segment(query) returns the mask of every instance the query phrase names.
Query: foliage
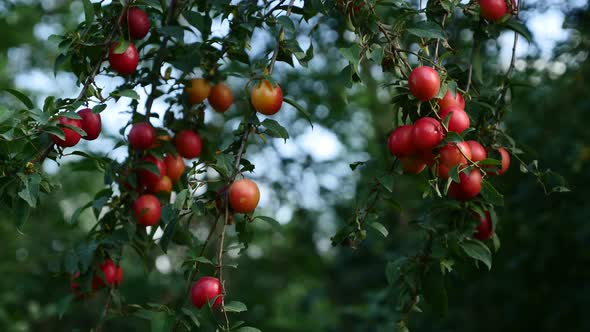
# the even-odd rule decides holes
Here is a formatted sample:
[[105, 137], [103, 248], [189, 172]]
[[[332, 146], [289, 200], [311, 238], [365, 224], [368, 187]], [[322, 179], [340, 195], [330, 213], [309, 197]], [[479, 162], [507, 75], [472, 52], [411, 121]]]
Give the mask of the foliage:
[[[186, 329], [256, 331], [237, 321], [247, 314], [253, 325], [269, 329], [316, 328], [288, 318], [296, 302], [310, 303], [312, 313], [304, 314], [323, 330], [336, 326], [336, 318], [317, 317], [338, 315], [323, 295], [308, 294], [301, 286], [310, 285], [322, 292], [320, 275], [330, 273], [340, 278], [338, 288], [355, 279], [330, 270], [329, 260], [305, 258], [317, 250], [310, 236], [323, 231], [313, 224], [322, 214], [298, 209], [291, 224], [279, 227], [273, 218], [260, 215], [235, 216], [235, 232], [227, 225], [228, 209], [214, 206], [219, 190], [243, 172], [254, 172], [259, 165], [242, 157], [245, 152], [260, 151], [255, 145], [247, 151], [255, 136], [260, 138], [256, 145], [294, 138], [295, 120], [262, 118], [254, 112], [245, 93], [256, 80], [270, 78], [275, 60], [297, 67], [274, 79], [288, 92], [300, 90], [288, 99], [295, 107], [284, 110], [329, 127], [348, 117], [346, 103], [356, 99], [370, 113], [374, 134], [367, 133], [370, 161], [347, 160], [357, 175], [360, 191], [356, 207], [343, 200], [333, 206], [351, 221], [334, 235], [332, 242], [361, 249], [344, 255], [345, 260], [375, 256], [373, 275], [383, 270], [390, 287], [372, 294], [370, 302], [380, 306], [372, 312], [350, 306], [346, 314], [369, 322], [382, 315], [389, 317], [381, 327], [407, 328], [410, 311], [447, 312], [455, 281], [448, 281], [473, 263], [488, 270], [492, 267], [492, 253], [499, 249], [499, 237], [487, 244], [474, 239], [471, 211], [490, 210], [496, 224], [495, 207], [503, 205], [503, 196], [493, 186], [501, 180], [486, 181], [481, 198], [462, 204], [445, 198], [449, 182], [431, 173], [423, 176], [401, 175], [401, 165], [381, 153], [385, 135], [395, 126], [413, 120], [438, 106], [418, 103], [407, 90], [408, 68], [423, 62], [437, 67], [444, 82], [438, 97], [443, 97], [447, 90], [464, 92], [475, 129], [461, 135], [447, 135], [449, 142], [475, 138], [490, 146], [507, 146], [518, 161], [525, 150], [509, 135], [510, 128], [519, 128], [517, 120], [506, 128], [502, 122], [512, 109], [510, 103], [520, 95], [510, 73], [496, 72], [480, 45], [507, 28], [528, 38], [528, 30], [514, 18], [494, 26], [477, 17], [477, 5], [430, 1], [425, 10], [403, 1], [368, 3], [356, 10], [354, 2], [325, 3], [309, 1], [301, 8], [281, 3], [265, 3], [262, 7], [246, 1], [233, 5], [222, 2], [180, 2], [167, 8], [152, 0], [135, 2], [149, 13], [154, 25], [148, 38], [139, 45], [143, 66], [111, 92], [93, 82], [96, 75], [117, 76], [101, 65], [108, 42], [125, 36], [125, 28], [106, 28], [121, 21], [122, 5], [84, 2], [85, 18], [74, 32], [52, 37], [62, 55], [57, 57], [55, 68], [65, 68], [74, 73], [82, 87], [78, 98], [46, 98], [42, 110], [17, 90], [5, 90], [22, 102], [22, 107], [1, 109], [2, 165], [2, 205], [14, 213], [17, 229], [27, 233], [32, 225], [24, 223], [39, 205], [46, 210], [43, 200], [59, 202], [55, 197], [58, 181], [67, 191], [65, 178], [80, 176], [60, 169], [59, 181], [42, 171], [41, 164], [46, 158], [58, 161], [71, 154], [82, 157], [78, 169], [102, 172], [103, 184], [94, 183], [88, 202], [76, 202], [77, 208], [64, 223], [75, 226], [82, 220], [96, 220], [86, 236], [63, 252], [51, 270], [66, 280], [79, 271], [83, 289], [89, 290], [92, 277], [105, 256], [122, 261], [126, 271], [141, 260], [148, 272], [154, 268], [155, 257], [167, 252], [182, 269], [180, 274], [147, 283], [155, 288], [151, 295], [136, 290], [146, 279], [139, 270], [131, 274], [129, 285], [109, 290], [106, 298], [88, 300], [99, 309], [90, 316], [99, 330], [107, 317], [118, 328], [151, 325], [152, 330]], [[112, 100], [128, 102], [132, 119], [120, 131], [117, 145], [124, 145], [123, 135], [128, 124], [160, 116], [150, 109], [157, 98], [167, 103], [159, 133], [197, 128], [205, 143], [202, 155], [176, 188], [175, 198], [163, 206], [162, 236], [154, 241], [155, 229], [138, 228], [128, 209], [137, 195], [120, 187], [127, 168], [137, 166], [139, 154], [129, 149], [129, 157], [121, 163], [110, 157], [54, 148], [48, 134], [63, 135], [53, 120], [57, 114], [76, 118], [75, 110], [89, 104], [97, 114], [106, 110], [105, 104]], [[224, 82], [230, 75], [245, 90], [235, 102], [236, 113], [227, 116], [227, 123], [239, 118], [230, 137], [221, 127], [208, 124], [206, 105], [189, 106], [183, 88], [196, 69], [213, 82]], [[233, 285], [250, 285], [253, 272], [271, 276], [276, 267], [301, 260], [317, 272], [307, 275], [290, 266], [279, 272], [304, 278], [303, 284], [293, 285], [273, 299], [273, 315], [241, 298], [255, 299]], [[225, 275], [227, 300], [220, 311], [198, 310], [188, 307], [186, 291], [198, 275]], [[338, 98], [330, 98], [330, 119], [314, 118], [322, 97], [311, 91], [305, 80], [326, 81], [335, 74], [340, 79], [328, 88]], [[537, 162], [522, 162], [521, 171], [535, 176], [547, 193], [566, 190], [563, 179], [554, 172], [539, 170]], [[238, 267], [222, 258], [231, 250], [248, 253], [252, 245], [291, 258], [287, 261], [270, 255], [249, 271], [244, 257], [237, 259]], [[336, 44], [340, 54], [329, 54], [331, 45], [322, 45], [321, 32], [329, 28], [343, 33], [344, 26], [355, 33], [354, 43], [340, 38]], [[254, 31], [267, 30], [278, 39], [256, 54], [247, 53]], [[331, 66], [324, 72], [300, 68], [322, 55], [348, 64], [342, 69]], [[474, 29], [472, 49], [461, 45], [454, 21], [463, 28]], [[375, 97], [377, 89], [386, 91], [391, 100], [388, 114], [382, 115]], [[229, 21], [229, 32], [224, 38], [211, 35], [214, 20]], [[254, 289], [277, 289], [289, 279], [254, 281]], [[408, 248], [394, 253], [383, 244], [407, 236]], [[67, 295], [47, 315], [63, 314], [73, 298]], [[140, 108], [138, 86], [150, 88], [144, 108]], [[172, 152], [172, 145], [164, 143], [150, 152], [159, 155]], [[377, 80], [370, 75], [372, 66], [383, 67], [383, 77]], [[312, 40], [306, 52], [299, 44], [301, 34]], [[264, 238], [279, 235], [288, 240], [277, 245]], [[391, 220], [399, 219], [403, 229], [393, 229]], [[205, 238], [196, 235], [202, 229], [211, 234]], [[219, 236], [217, 249], [207, 245]], [[211, 178], [207, 169], [213, 169], [219, 174]], [[95, 172], [80, 179], [98, 178]], [[301, 76], [297, 82], [290, 76]]]

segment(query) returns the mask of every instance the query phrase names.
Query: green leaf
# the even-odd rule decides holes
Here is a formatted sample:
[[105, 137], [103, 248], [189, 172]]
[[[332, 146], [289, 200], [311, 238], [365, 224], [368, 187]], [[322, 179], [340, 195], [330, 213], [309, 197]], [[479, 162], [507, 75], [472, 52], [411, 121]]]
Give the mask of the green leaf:
[[382, 186], [389, 192], [393, 192], [393, 188], [395, 180], [394, 176], [392, 175], [387, 175], [380, 177], [377, 179]]
[[423, 289], [425, 300], [432, 306], [433, 310], [442, 316], [446, 315], [448, 311], [448, 297], [445, 286], [444, 281], [444, 277], [440, 269], [434, 266], [438, 264], [432, 264], [429, 270], [422, 280]]
[[440, 261], [440, 263], [441, 273], [445, 274], [448, 272], [452, 272], [453, 270], [454, 261], [449, 259], [444, 259]]
[[14, 113], [14, 111], [9, 110], [2, 105], [0, 105], [0, 124], [4, 123], [6, 121], [12, 117], [13, 117]]
[[407, 258], [403, 257], [391, 262], [387, 263], [385, 271], [387, 280], [389, 285], [395, 285], [401, 276], [402, 272], [402, 268], [403, 264], [405, 264], [407, 260]]
[[460, 169], [461, 165], [456, 165], [449, 170], [449, 176], [454, 182], [459, 183], [460, 183], [459, 171], [459, 167]]
[[114, 54], [121, 54], [125, 52], [129, 47], [130, 43], [127, 41], [122, 39], [118, 41], [117, 45], [113, 51]]
[[95, 114], [99, 114], [106, 109], [107, 105], [105, 104], [98, 104], [92, 108], [92, 112]]
[[210, 166], [213, 168], [223, 177], [225, 178], [229, 178], [233, 169], [233, 158], [230, 156], [225, 154], [221, 154], [217, 156], [217, 158], [216, 163]]
[[183, 13], [183, 15], [189, 24], [195, 27], [201, 34], [206, 36], [211, 33], [211, 26], [212, 22], [210, 17], [207, 15], [202, 15], [196, 12], [191, 11], [187, 11]]
[[83, 211], [91, 206], [93, 202], [90, 202], [85, 205], [76, 209], [72, 215], [72, 216], [69, 221], [66, 221], [69, 225], [73, 225], [77, 224], [79, 217]]
[[311, 42], [309, 47], [305, 53], [298, 51], [294, 52], [294, 54], [302, 66], [306, 67], [309, 61], [313, 59], [314, 54], [314, 50], [313, 43], [312, 44]]
[[191, 310], [186, 308], [182, 308], [181, 311], [189, 318], [193, 325], [194, 326], [198, 328], [199, 326], [200, 328], [200, 323], [196, 316], [195, 315]]
[[91, 242], [79, 244], [76, 248], [76, 252], [79, 259], [79, 263], [81, 268], [81, 274], [88, 270], [91, 265], [97, 245], [94, 241], [89, 241]]
[[273, 218], [265, 216], [257, 216], [253, 219], [259, 219], [264, 221], [270, 224], [274, 228], [278, 230], [281, 228], [281, 224], [276, 220]]
[[58, 319], [61, 320], [63, 316], [67, 311], [69, 309], [70, 305], [74, 298], [74, 294], [69, 294], [63, 298], [58, 302], [56, 307], [58, 315]]
[[340, 48], [339, 50], [342, 55], [356, 68], [357, 68], [359, 64], [360, 54], [360, 47], [358, 44], [354, 44], [347, 48]]
[[303, 114], [306, 119], [310, 124], [313, 130], [313, 124], [311, 119], [311, 115], [296, 102], [293, 100], [289, 98], [283, 98], [283, 101], [289, 104]]
[[236, 332], [261, 332], [260, 330], [252, 327], [242, 327], [236, 330], [234, 331]]
[[481, 194], [484, 199], [490, 203], [494, 205], [503, 206], [504, 204], [504, 199], [503, 195], [496, 190], [488, 181], [484, 179], [482, 182], [482, 187]]
[[165, 26], [159, 28], [160, 33], [166, 36], [172, 37], [173, 38], [180, 42], [184, 41], [184, 30], [182, 27], [178, 26]]
[[63, 140], [65, 140], [65, 136], [64, 132], [60, 127], [54, 126], [48, 126], [44, 128], [43, 131], [53, 135]]
[[183, 189], [182, 191], [177, 194], [174, 204], [174, 208], [179, 211], [182, 210], [187, 199], [189, 193], [188, 189]]
[[19, 231], [21, 231], [24, 225], [28, 219], [29, 217], [31, 208], [29, 204], [25, 201], [21, 199], [17, 199], [15, 205], [14, 212], [15, 210], [15, 216], [16, 226]]
[[283, 15], [279, 17], [278, 16], [277, 20], [280, 25], [285, 29], [285, 31], [293, 33], [296, 31], [295, 26], [293, 22], [290, 17], [286, 15]]
[[266, 119], [261, 123], [266, 129], [265, 133], [269, 136], [272, 137], [282, 138], [286, 141], [289, 137], [289, 135], [286, 129], [279, 124], [276, 120], [268, 119]]
[[36, 206], [39, 194], [39, 186], [41, 182], [41, 176], [37, 172], [27, 177], [21, 174], [18, 175], [24, 183], [24, 187], [18, 194], [19, 198], [20, 197], [28, 203], [30, 207], [35, 208]]
[[54, 65], [54, 77], [56, 77], [57, 76], [57, 72], [61, 66], [69, 57], [68, 55], [63, 54], [59, 54], [56, 59]]
[[110, 197], [110, 189], [109, 191], [109, 195], [105, 196], [95, 196], [95, 199], [92, 204], [92, 209], [95, 217], [98, 219], [103, 208], [106, 204], [108, 201]]
[[164, 230], [164, 232], [160, 240], [160, 246], [165, 254], [166, 253], [167, 253], [168, 246], [174, 235], [175, 234], [179, 219], [175, 213], [174, 216], [167, 224]]
[[94, 19], [94, 8], [90, 0], [83, 0], [84, 11], [85, 17], [86, 25], [89, 26], [93, 23]]
[[420, 21], [411, 25], [410, 25], [406, 31], [410, 34], [414, 35], [421, 38], [432, 39], [445, 39], [444, 31], [439, 25], [431, 21]]
[[452, 142], [456, 143], [463, 142], [463, 139], [460, 134], [451, 131], [446, 134], [444, 141], [447, 142]]
[[498, 252], [501, 246], [501, 243], [499, 238], [497, 234], [495, 232], [492, 236], [492, 242], [494, 247], [494, 251], [497, 252]]
[[225, 311], [230, 312], [242, 312], [247, 311], [247, 307], [244, 303], [236, 301], [232, 301], [230, 302], [225, 304], [224, 307]]
[[388, 231], [381, 223], [377, 222], [373, 222], [369, 223], [369, 225], [380, 233], [385, 237], [389, 236], [388, 235]]
[[120, 90], [122, 91], [117, 90], [110, 93], [111, 96], [116, 97], [127, 97], [135, 100], [139, 100], [140, 99], [140, 95], [139, 97], [138, 93], [131, 89], [126, 89], [128, 90]]
[[69, 111], [65, 112], [60, 114], [60, 115], [67, 118], [72, 119], [80, 120], [82, 119], [80, 115], [77, 113], [72, 111]]
[[151, 332], [167, 332], [171, 330], [173, 326], [175, 318], [176, 317], [172, 316], [165, 312], [157, 312], [152, 316], [150, 325], [151, 327]]
[[60, 126], [70, 129], [75, 132], [82, 136], [86, 136], [86, 132], [82, 129], [79, 127], [67, 124], [60, 124]]
[[492, 261], [491, 252], [487, 246], [481, 242], [476, 240], [468, 240], [460, 244], [460, 245], [464, 252], [466, 254], [470, 257], [485, 264], [490, 271], [492, 265]]
[[191, 258], [191, 260], [199, 262], [205, 264], [213, 265], [215, 266], [216, 264], [212, 262], [212, 261], [205, 257], [201, 256], [197, 257]]
[[138, 165], [138, 168], [143, 169], [159, 177], [160, 176], [160, 172], [158, 167], [153, 163], [149, 162], [145, 162]]
[[34, 105], [32, 101], [26, 95], [19, 91], [14, 89], [4, 88], [6, 89], [0, 89], [0, 91], [5, 91], [11, 94], [18, 99], [29, 109], [33, 109]]
[[510, 19], [504, 23], [504, 26], [513, 31], [521, 35], [522, 36], [530, 43], [532, 42], [532, 35], [530, 31], [526, 25], [522, 22], [516, 19]]
[[29, 113], [30, 118], [38, 122], [42, 125], [47, 125], [45, 124], [49, 123], [49, 114], [45, 113], [44, 113], [39, 109], [33, 108]]
[[366, 161], [363, 162], [361, 161], [357, 162], [356, 162], [349, 164], [349, 166], [352, 171], [356, 170], [359, 166], [362, 166], [366, 164]]
[[161, 12], [161, 3], [157, 0], [142, 0], [143, 3], [149, 7], [153, 8]]
[[384, 48], [379, 45], [374, 45], [373, 49], [371, 51], [370, 57], [373, 62], [378, 65], [381, 65], [383, 60], [384, 54]]
[[[352, 64], [348, 65], [342, 69], [335, 79], [338, 82], [342, 82], [343, 85], [348, 88], [352, 87], [352, 82], [353, 68], [354, 68]], [[342, 90], [342, 97], [345, 103], [348, 104], [348, 93], [344, 90]]]
[[478, 82], [482, 82], [483, 78], [483, 67], [481, 51], [481, 46], [478, 45], [478, 46], [473, 49], [473, 60], [472, 65], [474, 77]]
[[457, 90], [457, 84], [456, 82], [451, 80], [447, 84], [447, 91], [450, 91], [453, 98], [456, 98]]

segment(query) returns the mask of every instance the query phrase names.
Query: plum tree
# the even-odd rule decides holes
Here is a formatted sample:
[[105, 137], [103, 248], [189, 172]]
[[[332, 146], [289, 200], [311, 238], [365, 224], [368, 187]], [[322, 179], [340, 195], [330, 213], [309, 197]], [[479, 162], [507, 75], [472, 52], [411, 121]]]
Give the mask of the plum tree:
[[[499, 19], [507, 14], [499, 2], [479, 1], [482, 20], [471, 19], [477, 12], [477, 2], [432, 1], [424, 9], [403, 0], [384, 7], [361, 1], [311, 2], [242, 1], [237, 2], [145, 1], [83, 2], [84, 20], [75, 30], [52, 38], [61, 53], [55, 67], [70, 70], [82, 87], [77, 98], [46, 98], [41, 113], [25, 95], [14, 94], [28, 108], [11, 119], [2, 112], [1, 135], [23, 151], [1, 170], [19, 183], [10, 188], [10, 207], [24, 219], [41, 197], [54, 189], [42, 169], [42, 162], [76, 155], [103, 172], [101, 190], [88, 196], [93, 200], [75, 211], [68, 224], [75, 225], [85, 209], [91, 209], [96, 219], [84, 242], [70, 250], [59, 266], [76, 290], [99, 270], [108, 286], [120, 285], [123, 270], [106, 256], [124, 260], [130, 251], [152, 269], [155, 257], [173, 252], [174, 276], [184, 279], [184, 292], [174, 288], [160, 304], [129, 304], [123, 290], [110, 287], [104, 316], [135, 315], [171, 322], [171, 330], [257, 331], [229, 320], [249, 308], [232, 296], [228, 273], [241, 273], [223, 261], [235, 251], [244, 252], [266, 230], [255, 222], [264, 221], [281, 228], [272, 217], [273, 207], [259, 206], [262, 188], [283, 188], [281, 183], [268, 183], [275, 174], [271, 165], [256, 165], [250, 154], [280, 148], [273, 139], [290, 139], [307, 120], [361, 135], [367, 142], [360, 154], [374, 159], [352, 163], [350, 168], [359, 173], [354, 205], [349, 197], [343, 209], [352, 215], [331, 238], [333, 244], [356, 248], [370, 235], [369, 228], [386, 237], [396, 224], [382, 225], [383, 220], [420, 220], [416, 238], [427, 239], [385, 266], [388, 285], [377, 286], [402, 295], [382, 312], [403, 332], [411, 313], [444, 305], [431, 294], [432, 289], [444, 291], [447, 275], [462, 271], [449, 265], [477, 261], [491, 267], [493, 243], [478, 242], [491, 236], [485, 222], [477, 232], [457, 216], [484, 209], [495, 217], [495, 206], [501, 205], [503, 197], [495, 188], [488, 175], [503, 174], [520, 150], [503, 120], [509, 104], [518, 94], [508, 93], [515, 60], [506, 74], [493, 72], [490, 65], [482, 65], [479, 52], [488, 40], [507, 27], [526, 36], [526, 28], [515, 14], [507, 24]], [[81, 138], [96, 139], [101, 133], [101, 112], [112, 103], [127, 103], [123, 113], [129, 119], [108, 135], [119, 155], [97, 156], [83, 150], [65, 154], [62, 148], [75, 145]], [[457, 29], [472, 30], [472, 52], [455, 52], [467, 42], [457, 38]], [[325, 61], [346, 65], [322, 78], [312, 75]], [[332, 45], [316, 35], [323, 28], [342, 36]], [[253, 43], [254, 34], [264, 30], [273, 36], [273, 43]], [[401, 195], [415, 200], [402, 219]], [[293, 72], [310, 71], [305, 80], [291, 81]], [[293, 66], [278, 73], [273, 73], [276, 63]], [[264, 201], [285, 201], [265, 192]], [[221, 34], [212, 31], [216, 23], [228, 30]], [[372, 149], [371, 139], [379, 140], [382, 149]], [[199, 309], [198, 316], [185, 305], [190, 302]], [[210, 300], [215, 311], [209, 314], [204, 306]], [[300, 44], [302, 38], [310, 38], [305, 51]], [[403, 187], [408, 179], [420, 185]], [[111, 79], [106, 87], [98, 77]], [[387, 161], [377, 151], [384, 152], [387, 143]], [[349, 96], [357, 99], [347, 106]], [[130, 125], [127, 142], [123, 136]], [[130, 39], [142, 39], [136, 46]], [[501, 147], [487, 151], [483, 147]], [[102, 318], [95, 330], [101, 330]]]

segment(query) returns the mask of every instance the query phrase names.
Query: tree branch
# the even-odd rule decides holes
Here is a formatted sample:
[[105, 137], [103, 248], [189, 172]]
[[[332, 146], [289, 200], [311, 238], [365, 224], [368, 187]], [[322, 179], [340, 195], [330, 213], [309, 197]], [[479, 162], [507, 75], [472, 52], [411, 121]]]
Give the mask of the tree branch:
[[[116, 35], [117, 29], [113, 29], [105, 42], [105, 48], [99, 60], [95, 65], [90, 74], [86, 79], [80, 92], [74, 101], [70, 105], [75, 103], [83, 99], [89, 87], [94, 81], [98, 73], [103, 62], [107, 59], [112, 40], [114, 39]], [[55, 144], [51, 143], [40, 151], [30, 162], [35, 163], [41, 163], [45, 160]], [[117, 18], [116, 23], [116, 27], [119, 27], [125, 14], [130, 2], [127, 2], [123, 7], [123, 9]]]
[[116, 32], [120, 30], [120, 26], [123, 18], [131, 2], [131, 1], [125, 3], [122, 10], [117, 19], [115, 27], [111, 31], [105, 42], [105, 48], [99, 60], [91, 72], [90, 76], [87, 77], [84, 84], [82, 89], [77, 97], [73, 103], [75, 103], [80, 100], [84, 97], [89, 87], [93, 82], [99, 71], [102, 64], [108, 57], [109, 50], [112, 42], [116, 35]]

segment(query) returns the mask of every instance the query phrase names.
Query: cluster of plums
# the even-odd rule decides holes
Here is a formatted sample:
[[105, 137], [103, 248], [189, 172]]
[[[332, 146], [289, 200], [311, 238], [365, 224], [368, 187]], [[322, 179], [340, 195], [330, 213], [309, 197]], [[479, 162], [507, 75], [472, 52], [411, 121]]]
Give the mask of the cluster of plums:
[[[495, 22], [499, 20], [506, 15], [510, 14], [507, 1], [505, 0], [478, 0], [480, 5], [480, 16], [487, 20], [491, 22]], [[365, 5], [365, 1], [354, 1], [342, 0], [337, 2], [337, 6], [338, 10], [342, 13], [358, 13]], [[511, 0], [511, 7], [512, 11], [516, 10], [517, 6], [517, 0]]]
[[[212, 86], [205, 78], [195, 78], [190, 81], [190, 85], [185, 88], [189, 103], [192, 105], [201, 104], [206, 98], [214, 110], [221, 113], [225, 112], [231, 105], [233, 101], [233, 96], [231, 90], [224, 83], [218, 83]], [[273, 85], [270, 81], [263, 79], [257, 83], [251, 91], [250, 96], [250, 100], [255, 110], [260, 113], [266, 115], [274, 115], [280, 110], [283, 102], [283, 93], [281, 87], [277, 84]]]
[[[74, 146], [83, 138], [86, 140], [95, 140], [100, 134], [102, 126], [101, 118], [100, 114], [93, 113], [92, 109], [87, 108], [76, 112], [81, 119], [75, 119], [62, 116], [57, 118], [65, 137], [62, 139], [54, 135], [50, 135], [55, 144], [62, 147], [70, 147]], [[86, 134], [83, 136], [69, 127], [75, 127], [83, 130]]]
[[[432, 167], [435, 174], [444, 179], [448, 179], [450, 170], [457, 167], [461, 170], [477, 165], [459, 173], [459, 182], [452, 181], [448, 190], [448, 195], [456, 200], [465, 201], [476, 197], [481, 192], [483, 176], [479, 168], [484, 169], [488, 175], [500, 175], [506, 172], [510, 163], [510, 157], [506, 149], [502, 147], [498, 149], [501, 159], [501, 166], [497, 170], [487, 165], [478, 164], [486, 158], [489, 150], [483, 147], [478, 141], [472, 140], [457, 143], [453, 142], [440, 145], [448, 132], [461, 133], [470, 127], [470, 120], [468, 115], [465, 111], [465, 102], [459, 91], [454, 95], [449, 90], [443, 98], [437, 101], [439, 108], [435, 117], [421, 117], [412, 124], [403, 125], [395, 129], [389, 136], [388, 145], [390, 152], [400, 160], [403, 170], [407, 173], [418, 174], [428, 167]], [[432, 67], [421, 66], [414, 69], [409, 77], [409, 89], [413, 96], [420, 101], [428, 101], [432, 99], [438, 94], [440, 87], [440, 79], [438, 73]], [[489, 222], [489, 218], [482, 218], [482, 224]], [[487, 234], [484, 227], [481, 234]], [[443, 123], [447, 122], [446, 129]]]
[[[120, 53], [115, 52], [120, 42], [114, 42], [110, 47], [108, 58], [111, 68], [121, 75], [128, 75], [134, 73], [139, 62], [139, 55], [137, 49], [133, 43], [129, 42], [126, 50]], [[126, 19], [129, 35], [133, 39], [139, 40], [144, 38], [148, 34], [150, 27], [150, 21], [148, 16], [145, 12], [138, 8], [133, 7], [128, 9], [124, 15]]]
[[[159, 147], [162, 141], [171, 141], [170, 135], [158, 136], [154, 127], [148, 121], [133, 124], [128, 136], [129, 146], [140, 155], [135, 167], [123, 174], [124, 178], [120, 182], [122, 188], [139, 192], [139, 196], [132, 204], [133, 215], [140, 226], [154, 226], [159, 223], [161, 216], [161, 203], [156, 193], [171, 193], [173, 184], [180, 180], [186, 168], [183, 158], [192, 159], [201, 156], [202, 142], [199, 134], [191, 130], [183, 130], [176, 133], [173, 142], [176, 153], [167, 153], [161, 159], [149, 150]], [[204, 78], [194, 78], [185, 89], [189, 105], [201, 104], [205, 99], [216, 112], [225, 113], [233, 103], [232, 90], [224, 83], [211, 84]], [[260, 192], [256, 183], [248, 179], [238, 179], [222, 192], [222, 197], [217, 201], [223, 202], [227, 201], [231, 213], [252, 213], [256, 208], [260, 198]], [[266, 115], [276, 114], [282, 106], [283, 94], [279, 85], [264, 79], [256, 83], [251, 91], [250, 98], [251, 104], [257, 112]], [[221, 304], [222, 286], [218, 278], [210, 277], [203, 277], [194, 283], [191, 289], [191, 301], [195, 307], [200, 308], [206, 303], [214, 299], [213, 309]], [[129, 42], [126, 50], [118, 52], [119, 42], [113, 42], [110, 47], [108, 57], [111, 68], [120, 75], [129, 75], [136, 71], [139, 61], [138, 51], [133, 43]], [[125, 14], [129, 35], [133, 39], [142, 39], [149, 33], [150, 21], [148, 15], [140, 9], [134, 7], [127, 10]], [[59, 118], [60, 123], [81, 128], [87, 133], [86, 139], [95, 139], [100, 131], [100, 116], [88, 110], [83, 110], [78, 113], [83, 120], [75, 120], [63, 117]], [[108, 259], [100, 268], [104, 275], [104, 280], [113, 287], [121, 282], [122, 270]], [[64, 126], [66, 139], [62, 141], [56, 137], [52, 137], [59, 146], [73, 146], [79, 141], [80, 135]], [[102, 279], [97, 276], [93, 281], [93, 290], [103, 287]], [[78, 294], [80, 287], [74, 280], [79, 276], [78, 272], [73, 278], [71, 284], [72, 290]], [[128, 181], [129, 172], [135, 172], [137, 183], [134, 187]], [[157, 173], [150, 171], [157, 168]], [[155, 167], [144, 167], [149, 164]], [[98, 122], [98, 132], [95, 130]]]
[[[140, 164], [152, 164], [158, 171], [158, 175], [144, 167], [136, 167], [137, 181], [137, 188], [131, 188], [128, 182], [122, 184], [129, 189], [135, 189], [143, 193], [134, 203], [132, 208], [138, 223], [144, 226], [152, 226], [158, 224], [161, 214], [161, 206], [159, 200], [154, 194], [161, 192], [170, 193], [172, 189], [172, 185], [180, 179], [185, 170], [184, 158], [191, 159], [199, 157], [202, 150], [202, 141], [198, 133], [190, 130], [182, 130], [175, 135], [173, 143], [178, 155], [167, 154], [162, 160], [149, 153], [140, 159]], [[229, 188], [229, 203], [232, 210], [239, 213], [250, 213], [254, 211], [259, 201], [260, 193], [256, 183], [247, 179], [235, 180]], [[147, 122], [141, 122], [133, 125], [128, 137], [130, 146], [134, 149], [140, 151], [145, 151], [158, 146], [158, 140], [170, 140], [168, 136], [156, 137], [156, 129]]]
[[[121, 284], [123, 275], [123, 271], [121, 267], [115, 264], [112, 260], [107, 258], [99, 267], [102, 275], [95, 275], [91, 282], [92, 287], [92, 291], [96, 291], [102, 288], [107, 287], [113, 287], [117, 286]], [[77, 272], [72, 276], [72, 280], [70, 282], [70, 288], [78, 298], [85, 296], [81, 291], [81, 285], [75, 280], [79, 278], [80, 274], [81, 273]]]

